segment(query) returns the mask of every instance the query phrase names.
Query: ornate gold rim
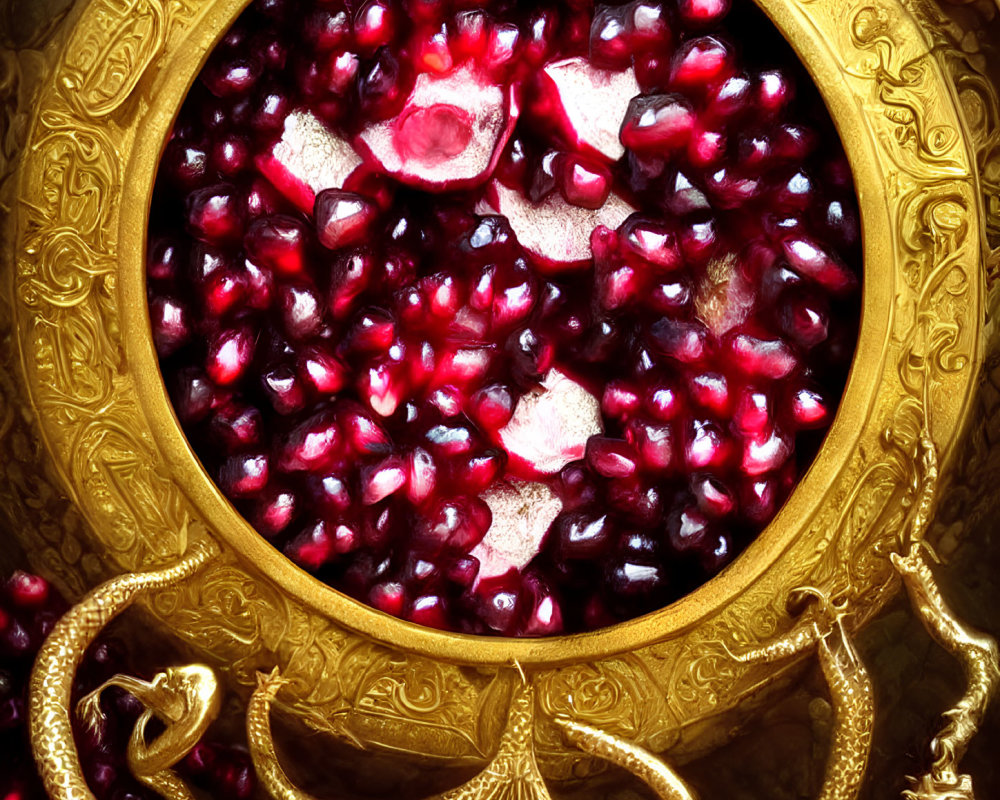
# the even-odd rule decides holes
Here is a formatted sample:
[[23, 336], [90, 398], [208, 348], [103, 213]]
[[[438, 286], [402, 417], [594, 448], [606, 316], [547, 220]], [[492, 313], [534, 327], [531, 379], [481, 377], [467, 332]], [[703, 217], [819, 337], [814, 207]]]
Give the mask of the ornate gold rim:
[[[981, 355], [982, 301], [981, 205], [973, 163], [954, 95], [908, 7], [895, 0], [760, 1], [820, 86], [849, 153], [861, 204], [866, 272], [861, 340], [840, 412], [815, 464], [769, 529], [723, 574], [680, 602], [640, 619], [592, 634], [533, 641], [464, 637], [432, 631], [387, 617], [329, 589], [285, 560], [236, 515], [195, 460], [169, 408], [150, 340], [142, 274], [146, 218], [156, 161], [177, 108], [205, 56], [247, 0], [91, 0], [40, 94], [21, 171], [12, 302], [24, 381], [51, 461], [75, 504], [89, 523], [89, 545], [123, 571], [137, 571], [180, 553], [188, 523], [199, 521], [226, 546], [193, 584], [161, 591], [147, 603], [154, 614], [250, 689], [256, 669], [281, 664], [290, 705], [317, 728], [405, 750], [409, 723], [428, 725], [444, 705], [428, 710], [408, 701], [388, 710], [373, 699], [386, 685], [365, 684], [367, 667], [378, 661], [399, 681], [405, 672], [432, 681], [461, 728], [483, 703], [501, 702], [503, 665], [515, 662], [533, 671], [540, 704], [549, 716], [571, 713], [660, 752], [702, 729], [699, 723], [775, 679], [776, 672], [734, 662], [725, 646], [754, 647], [790, 626], [785, 601], [791, 589], [808, 583], [865, 611], [852, 621], [860, 625], [894, 584], [888, 554], [898, 547], [896, 532], [917, 492], [913, 459], [925, 413], [938, 451], [947, 454], [966, 420]], [[484, 740], [466, 731], [467, 741], [436, 745], [441, 756], [482, 757]], [[316, 684], [348, 655], [353, 657], [358, 686]], [[551, 755], [564, 749], [555, 730], [542, 730], [539, 742]], [[477, 678], [453, 664], [484, 666]], [[595, 689], [584, 709], [580, 686]], [[610, 696], [622, 700], [622, 708], [604, 708]]]

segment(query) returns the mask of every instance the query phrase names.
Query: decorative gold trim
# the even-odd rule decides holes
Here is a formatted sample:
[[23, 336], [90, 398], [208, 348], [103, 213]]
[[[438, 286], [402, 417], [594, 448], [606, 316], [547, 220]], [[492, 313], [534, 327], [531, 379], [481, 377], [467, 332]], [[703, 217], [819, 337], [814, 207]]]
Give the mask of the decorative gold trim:
[[[530, 684], [524, 683], [515, 690], [508, 713], [507, 723], [496, 752], [489, 764], [469, 782], [429, 800], [550, 800], [550, 796], [535, 759], [533, 741], [535, 731], [534, 716], [535, 696]], [[258, 672], [258, 687], [252, 695], [248, 706], [246, 722], [249, 747], [254, 766], [262, 785], [275, 800], [316, 800], [312, 796], [295, 787], [279, 763], [270, 727], [270, 707], [278, 692], [286, 683], [276, 667], [268, 676]]]
[[83, 5], [49, 72], [41, 71], [33, 112], [19, 111], [25, 146], [14, 173], [3, 163], [14, 260], [0, 288], [0, 348], [9, 376], [0, 388], [6, 414], [0, 421], [0, 444], [10, 456], [0, 495], [18, 515], [15, 532], [42, 570], [79, 591], [110, 573], [143, 571], [180, 551], [179, 532], [197, 521], [221, 552], [193, 581], [153, 592], [143, 601], [161, 626], [172, 630], [246, 696], [256, 684], [256, 671], [281, 666], [285, 707], [312, 727], [360, 745], [460, 764], [483, 764], [497, 748], [510, 695], [509, 665], [515, 659], [530, 670], [540, 712], [534, 747], [546, 778], [576, 778], [593, 767], [550, 720], [564, 716], [679, 762], [730, 728], [743, 703], [779, 678], [814, 642], [791, 642], [787, 659], [732, 660], [726, 649], [755, 650], [795, 627], [783, 601], [795, 587], [809, 585], [849, 606], [848, 633], [864, 624], [898, 586], [889, 559], [918, 492], [916, 453], [925, 418], [937, 452], [947, 455], [967, 424], [982, 353], [985, 273], [983, 195], [959, 102], [912, 0], [758, 0], [815, 77], [841, 134], [856, 177], [864, 234], [865, 282], [861, 336], [843, 404], [816, 461], [773, 524], [720, 577], [668, 608], [602, 632], [537, 641], [472, 638], [424, 629], [379, 614], [305, 575], [249, 528], [213, 485], [185, 441], [164, 393], [146, 316], [143, 255], [155, 166], [182, 98], [209, 51], [248, 0], [91, 0]]
[[94, 589], [58, 621], [40, 649], [29, 681], [29, 732], [32, 748], [42, 781], [50, 800], [94, 800], [83, 777], [74, 741], [70, 713], [71, 693], [76, 670], [86, 650], [106, 624], [136, 601], [142, 594], [177, 584], [195, 574], [217, 554], [217, 547], [210, 541], [201, 540], [193, 544], [188, 555], [172, 566], [154, 572], [123, 575], [112, 579]]

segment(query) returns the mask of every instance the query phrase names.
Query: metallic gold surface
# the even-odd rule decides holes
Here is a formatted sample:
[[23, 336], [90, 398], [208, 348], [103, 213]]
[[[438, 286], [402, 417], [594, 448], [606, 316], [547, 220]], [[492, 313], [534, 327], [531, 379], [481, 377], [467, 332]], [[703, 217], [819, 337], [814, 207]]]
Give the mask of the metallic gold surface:
[[[247, 0], [80, 0], [52, 39], [28, 37], [5, 59], [0, 101], [7, 132], [0, 151], [0, 208], [6, 209], [0, 310], [0, 448], [5, 452], [0, 508], [37, 569], [77, 596], [106, 576], [149, 570], [183, 550], [183, 532], [197, 524], [221, 552], [189, 581], [151, 591], [141, 602], [154, 619], [247, 697], [256, 685], [258, 670], [281, 669], [285, 710], [315, 729], [364, 747], [451, 764], [485, 765], [506, 735], [501, 722], [517, 688], [509, 665], [520, 663], [538, 703], [531, 748], [546, 779], [580, 778], [604, 767], [567, 741], [555, 720], [566, 718], [679, 763], [724, 741], [737, 722], [821, 643], [811, 624], [799, 626], [784, 604], [797, 587], [811, 586], [849, 611], [837, 636], [853, 636], [900, 587], [890, 560], [921, 496], [920, 459], [928, 440], [943, 457], [941, 474], [974, 497], [987, 498], [996, 458], [987, 445], [956, 462], [952, 448], [969, 427], [981, 424], [975, 399], [986, 343], [994, 342], [1000, 245], [1000, 108], [969, 4], [938, 5], [925, 0], [760, 0], [819, 85], [847, 149], [856, 180], [864, 234], [865, 281], [860, 342], [841, 408], [816, 461], [772, 525], [725, 573], [682, 600], [648, 616], [592, 634], [539, 640], [479, 639], [424, 629], [385, 616], [326, 587], [293, 565], [251, 530], [214, 486], [186, 443], [163, 388], [149, 330], [143, 274], [146, 221], [156, 164], [182, 98], [214, 43]], [[56, 730], [37, 729], [37, 747], [52, 797], [87, 797], [59, 765], [76, 763], [64, 747], [68, 720], [60, 680], [37, 672], [39, 702], [57, 723]], [[831, 660], [845, 658], [845, 638], [829, 642]], [[969, 500], [978, 514], [990, 504]]]
[[[98, 728], [104, 716], [100, 706], [100, 697], [104, 690], [112, 686], [125, 690], [138, 699], [145, 708], [134, 726], [127, 752], [129, 768], [135, 777], [155, 790], [168, 800], [187, 800], [193, 797], [178, 776], [170, 771], [197, 743], [220, 713], [222, 693], [214, 672], [206, 666], [197, 664], [170, 668], [159, 673], [149, 682], [127, 675], [115, 675], [82, 698], [77, 705], [77, 714], [89, 728]], [[166, 726], [152, 743], [147, 743], [147, 725], [155, 717]]]
[[51, 800], [94, 800], [84, 780], [74, 742], [70, 713], [70, 699], [76, 669], [87, 648], [106, 625], [144, 593], [171, 586], [191, 576], [209, 562], [217, 550], [212, 542], [198, 541], [192, 545], [190, 553], [174, 565], [154, 572], [122, 575], [98, 586], [59, 620], [39, 651], [32, 672], [29, 687], [29, 731], [33, 753], [45, 788]]

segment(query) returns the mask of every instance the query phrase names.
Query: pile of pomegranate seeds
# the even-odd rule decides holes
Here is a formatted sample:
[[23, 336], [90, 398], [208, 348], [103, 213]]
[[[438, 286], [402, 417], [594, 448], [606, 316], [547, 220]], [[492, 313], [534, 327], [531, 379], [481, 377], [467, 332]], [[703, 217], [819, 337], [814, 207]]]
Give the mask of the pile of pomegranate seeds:
[[465, 0], [257, 0], [219, 43], [192, 89], [164, 153], [151, 213], [147, 280], [153, 335], [177, 415], [207, 471], [256, 529], [303, 569], [380, 610], [425, 625], [464, 632], [538, 636], [593, 629], [648, 612], [680, 597], [720, 571], [773, 517], [815, 453], [838, 403], [856, 338], [859, 301], [859, 225], [851, 174], [827, 112], [790, 49], [748, 0], [676, 0], [593, 6], [585, 0], [469, 2]]
[[[19, 571], [0, 584], [0, 799], [5, 800], [48, 800], [32, 756], [28, 730], [28, 694], [30, 673], [38, 652], [57, 621], [68, 608], [65, 601], [42, 577]], [[97, 800], [160, 800], [160, 795], [135, 780], [127, 764], [127, 749], [132, 730], [144, 707], [135, 697], [114, 686], [102, 693], [101, 707], [106, 717], [95, 731], [85, 727], [74, 713], [73, 718], [76, 744], [85, 780]], [[231, 742], [199, 741], [175, 769], [189, 785], [207, 791], [210, 797], [250, 800], [258, 785], [247, 748]], [[74, 709], [80, 698], [116, 674], [132, 675], [147, 680], [153, 677], [137, 667], [122, 639], [104, 632], [86, 652], [76, 672], [71, 704]], [[153, 667], [153, 673], [163, 668], [166, 664]]]

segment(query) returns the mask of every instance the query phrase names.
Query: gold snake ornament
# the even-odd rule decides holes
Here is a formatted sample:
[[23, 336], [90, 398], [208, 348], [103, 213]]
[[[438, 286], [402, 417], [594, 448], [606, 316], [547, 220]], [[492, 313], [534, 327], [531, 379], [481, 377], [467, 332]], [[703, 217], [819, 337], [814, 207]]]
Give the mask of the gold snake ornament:
[[95, 800], [83, 777], [73, 737], [70, 709], [72, 686], [77, 668], [87, 648], [107, 624], [146, 592], [176, 584], [195, 573], [219, 552], [215, 543], [198, 541], [191, 546], [187, 555], [171, 567], [147, 573], [131, 573], [114, 578], [96, 587], [58, 621], [38, 653], [29, 681], [29, 732], [34, 757], [45, 789], [50, 800]]
[[[168, 800], [193, 800], [191, 793], [171, 769], [192, 749], [218, 715], [221, 708], [222, 692], [214, 671], [205, 665], [196, 664], [168, 668], [148, 682], [126, 675], [116, 675], [81, 699], [77, 708], [78, 715], [87, 726], [96, 730], [104, 716], [99, 703], [102, 691], [114, 685], [130, 693], [145, 706], [133, 729], [127, 751], [128, 765], [134, 777], [152, 788]], [[164, 723], [165, 729], [151, 743], [147, 743], [146, 726], [154, 716]]]

